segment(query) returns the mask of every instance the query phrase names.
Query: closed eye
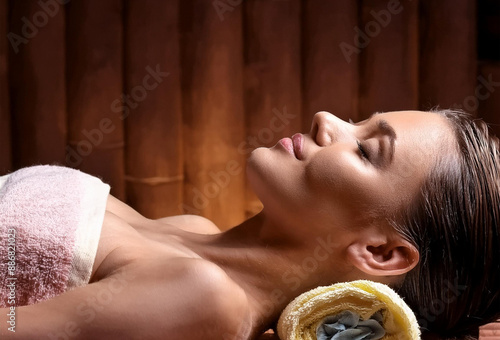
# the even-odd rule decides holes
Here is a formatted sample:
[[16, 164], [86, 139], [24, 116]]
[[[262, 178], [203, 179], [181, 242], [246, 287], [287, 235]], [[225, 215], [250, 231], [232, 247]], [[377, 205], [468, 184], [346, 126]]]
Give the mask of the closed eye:
[[366, 159], [368, 160], [369, 158], [367, 153], [360, 142], [358, 141], [356, 141], [358, 148], [359, 151], [361, 156]]

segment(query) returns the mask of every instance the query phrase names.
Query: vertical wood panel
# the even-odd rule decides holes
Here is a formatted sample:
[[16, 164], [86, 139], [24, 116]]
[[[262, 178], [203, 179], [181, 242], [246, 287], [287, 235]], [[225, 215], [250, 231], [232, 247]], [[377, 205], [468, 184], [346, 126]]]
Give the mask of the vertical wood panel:
[[185, 176], [185, 195], [183, 211], [189, 213], [199, 213], [211, 219], [223, 230], [244, 220], [244, 170], [245, 166], [244, 155], [238, 151], [238, 144], [242, 142], [244, 121], [242, 78], [243, 59], [242, 28], [242, 6], [237, 6], [222, 15], [214, 7], [211, 1], [197, 0], [181, 1], [181, 16], [184, 38], [182, 57], [183, 87], [184, 138]]
[[67, 55], [68, 71], [68, 117], [70, 142], [67, 149], [67, 165], [79, 168], [88, 173], [98, 175], [112, 185], [112, 194], [123, 200], [125, 199], [123, 150], [124, 146], [123, 123], [119, 109], [112, 109], [121, 98], [123, 90], [122, 75], [122, 0], [87, 0], [70, 2], [68, 6], [67, 35], [68, 51]]
[[499, 116], [500, 108], [500, 61], [494, 62], [484, 62], [480, 64], [477, 88], [475, 94], [479, 108], [479, 116], [483, 118], [490, 125], [491, 129], [497, 137], [500, 137], [500, 114]]
[[[11, 156], [10, 111], [9, 101], [8, 80], [8, 71], [7, 55], [8, 43], [7, 39], [4, 38], [0, 40], [0, 175], [7, 173], [11, 168]], [[8, 28], [8, 14], [7, 1], [0, 1], [0, 37], [6, 37]]]
[[9, 71], [11, 94], [11, 104], [13, 112], [13, 161], [16, 168], [32, 165], [38, 163], [64, 163], [65, 149], [67, 133], [66, 126], [65, 78], [64, 35], [65, 26], [64, 17], [64, 8], [56, 2], [52, 7], [42, 7], [39, 2], [31, 1], [11, 1], [10, 38], [14, 43], [9, 46], [10, 54]]
[[433, 106], [438, 105], [443, 108], [452, 107], [462, 107], [464, 99], [473, 94], [476, 81], [477, 60], [476, 43], [476, 1], [472, 0], [455, 1], [451, 0], [436, 1], [432, 0], [421, 0], [421, 17], [420, 25], [421, 29], [420, 80], [420, 104], [423, 109], [428, 109]]
[[[297, 0], [269, 1], [263, 0], [250, 0], [244, 2], [246, 6], [245, 25], [245, 58], [246, 66], [245, 93], [247, 133], [248, 137], [245, 150], [249, 150], [258, 146], [272, 146], [281, 138], [303, 130], [301, 119], [302, 103], [301, 94], [301, 2]], [[251, 215], [257, 212], [262, 206], [249, 186], [247, 196], [247, 214]]]
[[124, 109], [123, 113], [126, 130], [126, 162], [127, 200], [135, 208], [144, 215], [150, 218], [156, 218], [180, 213], [179, 206], [182, 202], [183, 177], [182, 156], [182, 129], [180, 91], [179, 44], [178, 27], [178, 1], [129, 0], [126, 12], [125, 59], [125, 92], [130, 96], [131, 105], [123, 105]]
[[303, 130], [309, 129], [311, 124], [313, 115], [319, 111], [328, 111], [345, 120], [352, 119], [357, 122], [358, 78], [358, 53], [354, 52], [355, 47], [354, 38], [355, 34], [354, 27], [358, 25], [358, 6], [357, 1], [347, 0], [338, 0], [316, 1], [304, 2], [304, 42], [303, 49], [304, 81]]
[[362, 20], [358, 30], [360, 55], [360, 117], [365, 118], [376, 111], [386, 111], [412, 109], [418, 109], [418, 1], [372, 0], [364, 0], [362, 7]]

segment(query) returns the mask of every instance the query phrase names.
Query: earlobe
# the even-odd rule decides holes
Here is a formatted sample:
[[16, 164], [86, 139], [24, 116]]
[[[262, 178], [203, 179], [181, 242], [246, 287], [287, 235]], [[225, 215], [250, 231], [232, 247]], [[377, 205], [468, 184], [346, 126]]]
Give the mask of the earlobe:
[[384, 242], [357, 242], [350, 245], [347, 249], [348, 260], [356, 267], [367, 274], [374, 276], [392, 276], [404, 274], [413, 269], [417, 264], [419, 260], [418, 250], [410, 243], [402, 239], [384, 240]]

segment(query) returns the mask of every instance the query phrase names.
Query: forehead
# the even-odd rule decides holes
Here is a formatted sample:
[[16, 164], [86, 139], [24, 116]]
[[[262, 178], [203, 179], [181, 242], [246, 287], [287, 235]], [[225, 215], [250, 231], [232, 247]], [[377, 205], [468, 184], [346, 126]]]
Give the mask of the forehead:
[[451, 126], [445, 117], [433, 112], [415, 111], [394, 111], [390, 112], [376, 114], [373, 118], [375, 120], [385, 120], [393, 127], [397, 134], [398, 144], [409, 143], [424, 144], [433, 144], [437, 141], [443, 139], [441, 144], [450, 146], [453, 139], [453, 134]]
[[387, 170], [388, 181], [392, 183], [394, 189], [401, 193], [405, 193], [410, 197], [417, 192], [433, 168], [439, 161], [450, 155], [454, 154], [454, 140], [452, 127], [445, 117], [435, 113], [418, 111], [397, 111], [378, 114], [371, 119], [376, 120], [383, 119], [395, 130], [397, 137], [395, 145], [395, 152], [393, 162]]
[[409, 124], [417, 124], [421, 127], [427, 126], [428, 127], [436, 126], [440, 127], [444, 129], [450, 129], [449, 123], [447, 122], [446, 118], [438, 114], [433, 112], [407, 110], [409, 111], [393, 111], [380, 113], [378, 112], [374, 114], [373, 119], [382, 118], [388, 120], [396, 124], [400, 124], [404, 125]]

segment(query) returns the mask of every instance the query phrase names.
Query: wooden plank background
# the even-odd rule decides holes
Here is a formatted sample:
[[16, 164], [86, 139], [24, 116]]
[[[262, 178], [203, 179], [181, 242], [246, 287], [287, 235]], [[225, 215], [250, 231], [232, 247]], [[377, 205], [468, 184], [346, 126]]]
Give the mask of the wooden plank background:
[[125, 94], [129, 99], [116, 102], [120, 116], [125, 124], [126, 155], [125, 159], [126, 189], [128, 202], [147, 216], [167, 216], [179, 213], [178, 206], [182, 202], [183, 192], [182, 119], [181, 105], [180, 60], [179, 56], [180, 50], [178, 19], [179, 1], [149, 1], [127, 1], [125, 11], [125, 74]]
[[184, 149], [184, 201], [180, 212], [201, 214], [215, 221], [223, 215], [226, 225], [236, 224], [244, 220], [245, 186], [243, 174], [244, 158], [238, 151], [237, 146], [244, 136], [243, 75], [243, 33], [242, 26], [243, 18], [241, 6], [234, 8], [222, 20], [209, 0], [181, 1], [181, 29], [183, 37], [181, 54], [183, 78], [183, 112], [184, 134], [182, 141]]
[[500, 81], [499, 61], [479, 59], [477, 51], [477, 0], [429, 0], [278, 0], [169, 0], [165, 1], [115, 0], [74, 0], [63, 6], [58, 1], [0, 0], [0, 35], [8, 38], [0, 40], [0, 175], [36, 163], [55, 163], [75, 167], [99, 176], [112, 185], [112, 193], [150, 218], [186, 213], [199, 214], [210, 218], [222, 229], [230, 228], [261, 209], [260, 203], [246, 183], [245, 160], [251, 150], [258, 146], [271, 146], [281, 137], [309, 130], [313, 113], [322, 110], [329, 111], [344, 119], [360, 120], [375, 111], [458, 106], [485, 118], [499, 134], [500, 89], [492, 85], [487, 94], [475, 91], [485, 80]]
[[[245, 82], [245, 106], [247, 139], [253, 141], [247, 143], [253, 147], [262, 146], [271, 146], [284, 136], [290, 136], [301, 130], [301, 77], [302, 73], [301, 56], [301, 4], [300, 0], [275, 1], [258, 0], [245, 2]], [[260, 203], [247, 183], [246, 208], [247, 216], [259, 211], [261, 207]], [[277, 115], [285, 118], [276, 120]]]
[[124, 88], [123, 75], [123, 4], [121, 0], [87, 0], [85, 1], [73, 1], [64, 7], [67, 13], [66, 48], [68, 117], [68, 145], [66, 162], [88, 173], [100, 176], [110, 184], [114, 195], [122, 200], [126, 199], [124, 176], [124, 144], [123, 121], [118, 113], [113, 111], [113, 103], [122, 96]]
[[313, 115], [319, 111], [328, 111], [345, 120], [351, 119], [355, 121], [359, 120], [358, 112], [359, 68], [358, 53], [344, 53], [340, 46], [344, 44], [354, 45], [354, 29], [358, 24], [358, 14], [361, 5], [351, 0], [328, 0], [326, 1], [305, 1], [303, 7], [303, 50], [302, 54], [303, 62], [303, 105], [302, 116], [304, 131], [308, 131], [311, 125]]
[[47, 12], [41, 11], [38, 3], [33, 1], [10, 1], [10, 32], [25, 32], [24, 36], [29, 39], [28, 43], [21, 45], [16, 49], [11, 48], [8, 67], [10, 92], [12, 152], [13, 166], [17, 168], [37, 163], [44, 163], [53, 162], [64, 163], [67, 137], [67, 124], [65, 73], [65, 13], [61, 10]]
[[[420, 27], [421, 38], [420, 69], [420, 104], [427, 108], [437, 106], [462, 108], [473, 113], [477, 112], [477, 107], [473, 108], [467, 106], [466, 98], [474, 94], [474, 90], [477, 84], [477, 49], [476, 44], [477, 38], [476, 1], [465, 1], [445, 0], [441, 1], [421, 0], [421, 13], [422, 23]], [[443, 18], [449, 18], [444, 22]]]
[[376, 111], [391, 111], [403, 108], [418, 108], [418, 1], [405, 1], [401, 2], [381, 0], [365, 0], [361, 9], [361, 30], [365, 36], [363, 40], [364, 47], [361, 47], [360, 60], [359, 114], [361, 118], [366, 118]]

